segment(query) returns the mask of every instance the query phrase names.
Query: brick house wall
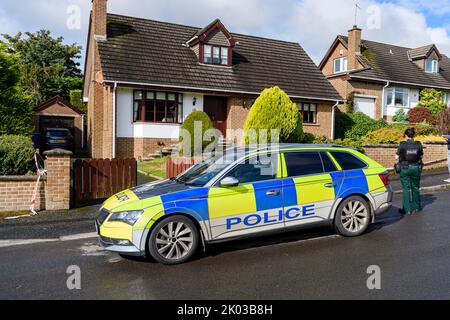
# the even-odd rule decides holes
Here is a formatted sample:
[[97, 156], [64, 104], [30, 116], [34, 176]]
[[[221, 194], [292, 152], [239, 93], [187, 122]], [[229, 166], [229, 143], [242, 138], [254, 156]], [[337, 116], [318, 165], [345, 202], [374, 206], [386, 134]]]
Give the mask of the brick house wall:
[[[340, 76], [332, 77], [328, 79], [335, 88], [338, 93], [346, 100], [351, 94], [358, 94], [364, 96], [375, 97], [375, 116], [377, 119], [381, 118], [382, 112], [382, 101], [383, 85], [367, 82], [348, 80], [348, 75], [342, 75]], [[339, 109], [343, 112], [348, 112], [348, 105], [341, 105]]]
[[175, 140], [163, 138], [122, 138], [116, 138], [116, 157], [121, 158], [128, 158], [130, 157], [139, 158], [143, 156], [145, 157], [157, 151], [161, 150], [165, 147], [169, 147], [178, 142]]

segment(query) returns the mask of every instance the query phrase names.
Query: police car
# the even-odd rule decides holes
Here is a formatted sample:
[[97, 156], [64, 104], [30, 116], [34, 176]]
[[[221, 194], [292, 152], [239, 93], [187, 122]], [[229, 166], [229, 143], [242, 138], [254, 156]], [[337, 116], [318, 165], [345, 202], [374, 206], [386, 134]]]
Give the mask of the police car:
[[392, 193], [386, 168], [354, 149], [333, 145], [282, 144], [277, 146], [231, 149], [220, 155], [201, 161], [174, 179], [142, 185], [119, 193], [106, 200], [101, 209], [96, 222], [101, 244], [108, 250], [126, 255], [150, 256], [164, 264], [175, 264], [187, 261], [199, 247], [209, 243], [228, 240], [268, 232], [277, 232], [305, 226], [330, 225], [342, 236], [357, 236], [363, 233], [378, 214], [391, 208]]

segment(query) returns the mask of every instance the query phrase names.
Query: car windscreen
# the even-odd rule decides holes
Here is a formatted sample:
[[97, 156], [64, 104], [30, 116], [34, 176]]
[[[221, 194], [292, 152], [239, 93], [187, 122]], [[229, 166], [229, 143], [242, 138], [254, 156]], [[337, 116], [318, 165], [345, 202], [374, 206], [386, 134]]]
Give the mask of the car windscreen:
[[190, 186], [203, 186], [209, 182], [213, 178], [224, 169], [241, 157], [243, 156], [243, 154], [237, 153], [231, 153], [221, 156], [213, 157], [207, 158], [207, 159], [196, 164], [188, 170], [176, 178], [177, 182], [184, 183]]

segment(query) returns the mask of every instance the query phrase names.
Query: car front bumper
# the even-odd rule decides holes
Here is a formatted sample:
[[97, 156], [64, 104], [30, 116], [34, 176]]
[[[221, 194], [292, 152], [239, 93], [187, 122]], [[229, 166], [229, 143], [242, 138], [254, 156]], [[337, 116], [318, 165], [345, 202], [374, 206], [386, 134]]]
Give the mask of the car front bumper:
[[99, 236], [99, 241], [101, 245], [105, 250], [125, 255], [136, 256], [145, 256], [145, 251], [138, 248], [132, 241], [125, 239], [121, 239], [108, 237], [101, 234], [101, 227], [96, 219], [95, 223], [96, 229]]

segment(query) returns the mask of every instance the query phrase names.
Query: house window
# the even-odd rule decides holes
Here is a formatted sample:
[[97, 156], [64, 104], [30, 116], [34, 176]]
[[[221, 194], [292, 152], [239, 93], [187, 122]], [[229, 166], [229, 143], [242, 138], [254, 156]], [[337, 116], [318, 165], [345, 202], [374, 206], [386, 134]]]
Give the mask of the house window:
[[448, 92], [444, 92], [446, 93], [443, 93], [442, 97], [442, 101], [446, 104], [447, 107], [450, 107], [450, 93]]
[[396, 107], [402, 107], [409, 108], [409, 90], [404, 88], [390, 88], [386, 89], [387, 96], [386, 98], [387, 106]]
[[429, 73], [437, 73], [438, 71], [438, 61], [434, 59], [427, 59], [425, 62], [425, 71]]
[[345, 72], [348, 70], [348, 58], [346, 57], [341, 57], [334, 60], [334, 73], [338, 73]]
[[303, 119], [303, 123], [310, 123], [315, 124], [317, 121], [317, 105], [313, 103], [299, 103], [298, 106], [299, 111], [301, 114]]
[[133, 115], [133, 122], [145, 122], [168, 123], [181, 123], [182, 98], [182, 94], [150, 91], [143, 91], [139, 90], [134, 92]]
[[203, 63], [207, 64], [224, 65], [228, 65], [229, 63], [229, 56], [228, 52], [229, 48], [227, 47], [216, 46], [208, 45], [204, 45], [203, 50], [204, 50], [203, 55]]

